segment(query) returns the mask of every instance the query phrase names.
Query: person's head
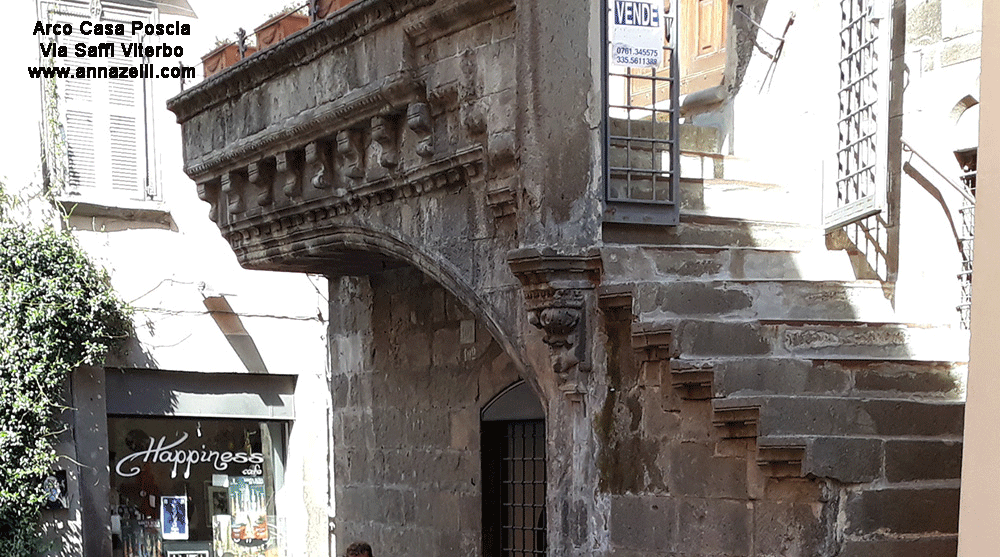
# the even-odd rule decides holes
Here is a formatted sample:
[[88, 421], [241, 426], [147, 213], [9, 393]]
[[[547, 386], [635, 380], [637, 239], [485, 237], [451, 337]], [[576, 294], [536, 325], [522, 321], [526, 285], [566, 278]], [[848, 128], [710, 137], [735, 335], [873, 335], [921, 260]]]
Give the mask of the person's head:
[[362, 542], [355, 542], [348, 546], [346, 553], [346, 557], [373, 557], [371, 547], [368, 543]]

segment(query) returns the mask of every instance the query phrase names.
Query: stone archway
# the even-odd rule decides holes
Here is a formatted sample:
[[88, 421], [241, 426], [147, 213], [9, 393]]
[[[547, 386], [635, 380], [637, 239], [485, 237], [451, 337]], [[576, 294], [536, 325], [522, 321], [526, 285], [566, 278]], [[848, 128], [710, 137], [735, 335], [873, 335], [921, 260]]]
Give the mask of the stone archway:
[[331, 335], [335, 495], [337, 544], [342, 548], [357, 539], [370, 542], [379, 554], [403, 555], [446, 554], [480, 555], [482, 532], [482, 477], [480, 461], [480, 407], [520, 376], [520, 370], [483, 320], [439, 282], [410, 265], [363, 277], [346, 277], [331, 279]]

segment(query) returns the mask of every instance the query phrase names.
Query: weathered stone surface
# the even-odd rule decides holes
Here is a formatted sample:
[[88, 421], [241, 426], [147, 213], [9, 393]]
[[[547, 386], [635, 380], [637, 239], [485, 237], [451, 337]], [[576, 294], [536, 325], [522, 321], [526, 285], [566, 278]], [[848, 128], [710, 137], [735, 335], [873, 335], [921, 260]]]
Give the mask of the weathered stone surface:
[[742, 458], [715, 456], [714, 451], [714, 443], [704, 444], [685, 442], [674, 445], [670, 452], [669, 480], [670, 492], [678, 497], [693, 497], [743, 500], [748, 497], [746, 481], [746, 460]]
[[842, 394], [850, 390], [851, 373], [835, 365], [827, 364], [819, 364], [806, 360], [770, 358], [744, 358], [742, 359], [719, 360], [714, 363], [714, 392], [718, 397], [743, 394]]
[[843, 551], [839, 554], [844, 557], [954, 557], [957, 552], [957, 536], [943, 536], [927, 539], [908, 540], [902, 539], [889, 539], [873, 541], [848, 541], [843, 544]]
[[883, 532], [897, 534], [939, 533], [948, 534], [957, 532], [958, 521], [959, 489], [929, 489], [893, 488], [876, 491], [865, 491], [858, 493], [850, 493], [847, 498], [846, 509], [848, 524], [847, 530], [848, 534], [863, 535]]
[[846, 437], [820, 437], [810, 440], [803, 468], [804, 474], [825, 478], [830, 478], [845, 483], [862, 483], [874, 481], [882, 475], [883, 451], [883, 440]]
[[719, 356], [760, 355], [770, 353], [771, 345], [762, 333], [759, 324], [748, 322], [685, 321], [679, 326], [676, 334], [678, 339], [677, 343], [681, 356]]
[[722, 499], [699, 499], [687, 498], [681, 500], [677, 505], [678, 521], [678, 536], [675, 546], [679, 554], [714, 555], [750, 555], [753, 539], [753, 510], [751, 504], [743, 501]]
[[827, 527], [823, 520], [821, 503], [807, 503], [791, 504], [766, 501], [753, 502], [754, 524], [756, 534], [752, 555], [763, 557], [813, 557], [822, 554], [826, 541]]
[[961, 476], [962, 443], [958, 441], [926, 439], [928, 440], [886, 440], [885, 451], [885, 471], [886, 479], [891, 482], [900, 482], [937, 479], [957, 479]]
[[678, 535], [678, 500], [670, 497], [657, 497], [617, 496], [611, 499], [611, 519], [610, 540], [616, 547], [660, 552], [669, 551], [676, 547]]

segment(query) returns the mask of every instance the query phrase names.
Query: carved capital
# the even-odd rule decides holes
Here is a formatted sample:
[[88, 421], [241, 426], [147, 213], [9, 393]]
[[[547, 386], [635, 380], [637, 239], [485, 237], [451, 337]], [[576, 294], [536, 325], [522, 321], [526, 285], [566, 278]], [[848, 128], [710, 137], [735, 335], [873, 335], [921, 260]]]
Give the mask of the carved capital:
[[558, 255], [550, 251], [528, 249], [513, 251], [508, 257], [508, 264], [523, 286], [529, 323], [543, 331], [543, 342], [549, 347], [552, 370], [557, 376], [560, 386], [572, 400], [580, 400], [584, 392], [585, 374], [591, 370], [590, 347], [593, 335], [591, 314], [595, 307], [594, 289], [600, 281], [601, 261], [599, 254], [595, 252], [573, 255]]

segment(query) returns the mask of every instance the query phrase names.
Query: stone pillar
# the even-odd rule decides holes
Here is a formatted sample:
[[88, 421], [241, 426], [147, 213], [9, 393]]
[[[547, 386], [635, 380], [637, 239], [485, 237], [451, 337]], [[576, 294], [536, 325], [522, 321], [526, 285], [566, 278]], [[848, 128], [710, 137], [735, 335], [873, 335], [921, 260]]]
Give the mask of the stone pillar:
[[595, 289], [600, 280], [601, 260], [598, 251], [567, 255], [556, 254], [553, 250], [524, 249], [512, 252], [507, 261], [523, 286], [527, 321], [536, 331], [524, 330], [529, 360], [547, 400], [548, 524], [549, 554], [555, 556], [594, 555], [607, 545], [607, 525], [599, 508], [597, 469], [594, 462], [597, 449], [593, 426], [595, 411], [601, 409], [606, 393], [604, 372], [595, 372], [595, 361], [604, 360], [597, 344], [597, 297]]
[[517, 131], [520, 161], [520, 178], [525, 197], [522, 207], [536, 210], [522, 210], [522, 245], [567, 246], [587, 247], [599, 240], [602, 211], [599, 195], [600, 151], [601, 93], [593, 70], [600, 67], [600, 11], [593, 2], [540, 2], [536, 0], [517, 1], [517, 81]]

